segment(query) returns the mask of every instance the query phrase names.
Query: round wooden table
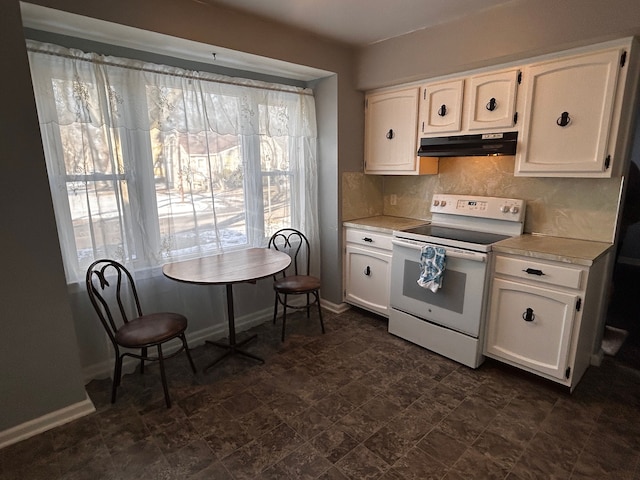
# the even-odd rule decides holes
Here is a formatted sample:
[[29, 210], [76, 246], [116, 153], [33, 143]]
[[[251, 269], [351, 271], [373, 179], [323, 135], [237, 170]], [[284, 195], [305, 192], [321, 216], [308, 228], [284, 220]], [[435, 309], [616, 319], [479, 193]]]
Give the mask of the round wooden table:
[[236, 344], [236, 338], [232, 284], [237, 283], [254, 283], [258, 280], [276, 274], [287, 268], [291, 262], [291, 258], [285, 253], [263, 248], [252, 248], [248, 249], [233, 251], [211, 256], [170, 263], [163, 266], [163, 274], [170, 279], [186, 283], [206, 285], [226, 285], [227, 312], [229, 331], [229, 343], [206, 341], [212, 344], [225, 349], [225, 353], [204, 368], [204, 372], [222, 360], [233, 354], [240, 354], [264, 362], [263, 359], [239, 348], [254, 339], [257, 335], [252, 336]]

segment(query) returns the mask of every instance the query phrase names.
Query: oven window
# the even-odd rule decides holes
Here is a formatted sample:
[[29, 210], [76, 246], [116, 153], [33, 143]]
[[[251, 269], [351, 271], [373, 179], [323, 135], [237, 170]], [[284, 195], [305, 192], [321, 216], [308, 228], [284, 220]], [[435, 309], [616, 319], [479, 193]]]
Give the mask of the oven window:
[[405, 259], [403, 273], [404, 278], [402, 284], [403, 296], [411, 298], [427, 304], [432, 305], [461, 314], [463, 313], [463, 309], [465, 293], [466, 280], [467, 274], [449, 269], [444, 270], [442, 285], [435, 294], [427, 289], [422, 287], [417, 283], [420, 273], [420, 263]]

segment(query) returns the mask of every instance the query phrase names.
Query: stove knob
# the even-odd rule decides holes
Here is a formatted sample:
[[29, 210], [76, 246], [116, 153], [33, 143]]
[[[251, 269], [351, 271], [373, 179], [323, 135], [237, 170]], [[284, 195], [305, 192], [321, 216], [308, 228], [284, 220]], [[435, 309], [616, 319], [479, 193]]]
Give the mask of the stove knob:
[[510, 209], [511, 208], [507, 205], [503, 205], [500, 209], [501, 212], [504, 213], [508, 213]]
[[447, 202], [443, 200], [442, 202], [441, 200], [441, 206], [444, 207], [446, 206]]
[[511, 209], [510, 209], [513, 214], [517, 214], [519, 211], [519, 207], [517, 206], [512, 206]]
[[437, 207], [438, 206], [440, 205], [440, 201], [438, 200], [434, 200], [433, 202], [433, 206]]

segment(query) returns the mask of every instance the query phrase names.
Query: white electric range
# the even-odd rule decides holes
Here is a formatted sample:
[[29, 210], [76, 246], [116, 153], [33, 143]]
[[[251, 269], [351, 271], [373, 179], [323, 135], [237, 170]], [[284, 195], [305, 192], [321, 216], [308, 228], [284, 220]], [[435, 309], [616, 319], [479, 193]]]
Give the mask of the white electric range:
[[[393, 250], [391, 272], [389, 332], [449, 358], [473, 368], [478, 367], [484, 359], [482, 352], [482, 339], [486, 315], [491, 247], [496, 242], [523, 233], [526, 201], [519, 199], [467, 195], [437, 194], [433, 196], [430, 210], [432, 215], [431, 224], [393, 233]], [[419, 285], [417, 281], [424, 267], [421, 258], [423, 247], [440, 247], [444, 250], [445, 267], [441, 277], [441, 286], [435, 292]]]

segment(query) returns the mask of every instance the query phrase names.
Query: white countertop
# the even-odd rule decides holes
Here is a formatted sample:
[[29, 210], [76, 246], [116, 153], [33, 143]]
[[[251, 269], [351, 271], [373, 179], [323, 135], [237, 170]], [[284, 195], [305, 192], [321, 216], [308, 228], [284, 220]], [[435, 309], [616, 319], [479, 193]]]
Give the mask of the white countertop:
[[423, 220], [410, 218], [381, 215], [383, 216], [374, 216], [346, 221], [342, 222], [345, 227], [353, 227], [365, 230], [376, 231], [390, 234], [395, 230], [402, 230], [428, 224], [429, 220]]
[[520, 255], [561, 262], [590, 266], [599, 258], [604, 255], [614, 246], [610, 243], [581, 240], [539, 235], [525, 234], [511, 238], [495, 243], [492, 247], [494, 252]]
[[[590, 266], [614, 246], [610, 243], [531, 234], [524, 234], [497, 242], [492, 247], [494, 252], [518, 255], [547, 260], [580, 265]], [[342, 222], [345, 227], [351, 227], [391, 234], [395, 230], [403, 230], [431, 223], [427, 220], [382, 215], [351, 220]]]

